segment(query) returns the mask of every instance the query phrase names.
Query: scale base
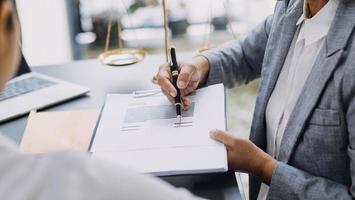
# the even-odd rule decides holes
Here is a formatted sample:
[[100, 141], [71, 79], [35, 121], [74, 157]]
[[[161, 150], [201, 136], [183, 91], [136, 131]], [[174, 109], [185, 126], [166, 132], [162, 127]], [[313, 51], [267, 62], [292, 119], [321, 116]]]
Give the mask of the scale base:
[[122, 48], [123, 49], [118, 49], [107, 51], [101, 54], [100, 54], [99, 58], [102, 63], [106, 65], [119, 67], [120, 66], [126, 66], [134, 64], [139, 62], [143, 60], [145, 57], [147, 53], [146, 51], [142, 49], [138, 49]]

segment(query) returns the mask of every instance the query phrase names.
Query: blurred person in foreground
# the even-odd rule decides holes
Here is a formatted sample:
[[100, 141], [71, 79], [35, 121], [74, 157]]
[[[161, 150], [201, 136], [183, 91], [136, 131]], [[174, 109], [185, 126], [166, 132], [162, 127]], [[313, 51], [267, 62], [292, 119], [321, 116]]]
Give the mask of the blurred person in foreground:
[[[33, 156], [25, 154], [19, 151], [17, 146], [5, 137], [0, 136], [0, 199], [5, 200], [133, 200], [152, 199], [156, 200], [177, 199], [198, 199], [183, 189], [177, 189], [153, 177], [138, 174], [120, 166], [114, 165], [101, 160], [91, 159], [86, 154], [77, 152], [54, 153], [38, 156]], [[19, 51], [17, 43], [19, 39], [19, 33], [17, 20], [13, 13], [13, 6], [11, 0], [0, 0], [0, 88], [3, 89], [7, 81], [12, 77], [17, 70], [19, 59]]]

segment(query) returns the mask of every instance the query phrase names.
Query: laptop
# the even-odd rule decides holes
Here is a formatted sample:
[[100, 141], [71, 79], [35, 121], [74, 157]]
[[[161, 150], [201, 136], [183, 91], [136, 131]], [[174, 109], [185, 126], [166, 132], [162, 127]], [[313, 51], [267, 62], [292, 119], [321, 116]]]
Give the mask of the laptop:
[[26, 114], [35, 109], [42, 109], [83, 95], [89, 92], [89, 88], [74, 84], [38, 73], [32, 72], [23, 56], [22, 57], [20, 67], [16, 76], [7, 83], [5, 90], [0, 93], [0, 123]]

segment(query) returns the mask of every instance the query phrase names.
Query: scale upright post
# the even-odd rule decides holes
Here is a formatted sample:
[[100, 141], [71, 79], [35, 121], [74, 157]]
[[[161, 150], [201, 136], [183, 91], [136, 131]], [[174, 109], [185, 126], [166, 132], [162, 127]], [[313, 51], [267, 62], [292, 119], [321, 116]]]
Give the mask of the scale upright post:
[[[169, 33], [168, 20], [168, 16], [167, 5], [166, 0], [162, 0], [162, 7], [163, 11], [164, 25], [163, 23], [164, 29], [164, 44], [165, 58], [165, 62], [168, 63], [169, 61]], [[156, 84], [158, 84], [157, 75], [154, 75], [153, 78], [152, 82]]]
[[166, 62], [170, 61], [169, 60], [169, 33], [168, 22], [168, 18], [167, 5], [166, 0], [162, 0], [163, 13], [164, 17], [164, 47], [166, 59]]

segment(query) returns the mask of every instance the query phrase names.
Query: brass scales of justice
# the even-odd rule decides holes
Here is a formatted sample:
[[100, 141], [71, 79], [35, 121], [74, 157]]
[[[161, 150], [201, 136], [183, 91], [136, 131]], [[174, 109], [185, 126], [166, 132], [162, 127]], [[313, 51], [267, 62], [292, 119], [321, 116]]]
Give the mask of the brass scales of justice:
[[[122, 31], [121, 24], [120, 16], [118, 14], [117, 21], [117, 31], [118, 43], [118, 47], [117, 49], [109, 50], [110, 44], [112, 27], [113, 17], [113, 9], [110, 14], [106, 36], [105, 47], [105, 51], [98, 56], [99, 60], [104, 64], [110, 66], [126, 66], [134, 64], [139, 62], [143, 60], [145, 57], [147, 53], [143, 48], [123, 48], [123, 44], [121, 36]], [[128, 17], [130, 17], [128, 13], [126, 5], [125, 4], [125, 9], [127, 13]], [[123, 4], [125, 0], [121, 0]], [[113, 0], [112, 3], [113, 5]]]
[[[99, 55], [99, 60], [104, 64], [110, 66], [126, 66], [134, 64], [142, 61], [146, 57], [147, 53], [142, 47], [138, 48], [123, 48], [123, 44], [122, 40], [121, 35], [122, 30], [120, 22], [120, 17], [117, 18], [118, 47], [117, 49], [109, 50], [110, 44], [111, 35], [112, 27], [113, 15], [111, 12], [110, 16], [107, 31], [105, 45], [105, 51]], [[169, 47], [170, 49], [169, 40], [168, 13], [167, 8], [167, 0], [162, 0], [163, 15], [164, 21], [164, 39], [165, 61], [168, 62], [169, 60]], [[201, 53], [213, 47], [210, 44], [210, 36], [213, 30], [211, 26], [212, 22], [212, 5], [210, 5], [210, 8], [207, 21], [208, 21], [209, 25], [208, 29], [206, 29], [206, 38], [204, 39], [204, 43], [202, 47], [196, 50], [195, 54]], [[227, 18], [230, 29], [233, 35], [234, 39], [236, 38], [228, 13], [227, 14]], [[226, 2], [223, 0], [223, 4], [225, 9], [227, 9]], [[156, 81], [155, 76], [153, 79], [154, 83]], [[128, 7], [125, 7], [128, 16], [127, 8]]]

